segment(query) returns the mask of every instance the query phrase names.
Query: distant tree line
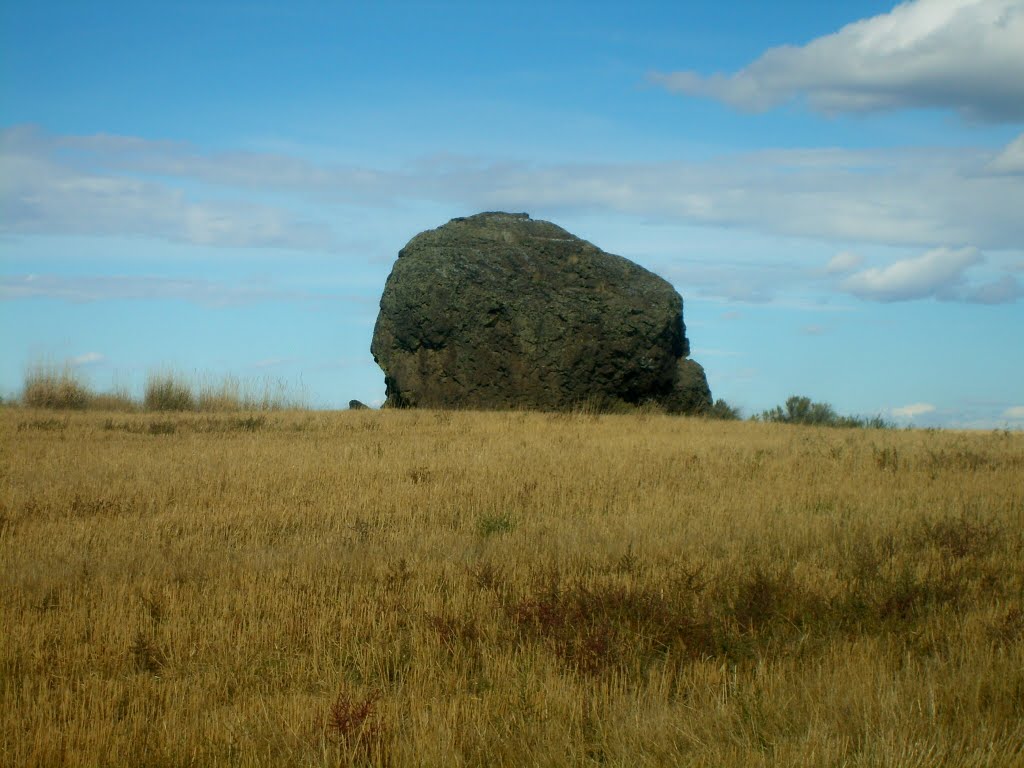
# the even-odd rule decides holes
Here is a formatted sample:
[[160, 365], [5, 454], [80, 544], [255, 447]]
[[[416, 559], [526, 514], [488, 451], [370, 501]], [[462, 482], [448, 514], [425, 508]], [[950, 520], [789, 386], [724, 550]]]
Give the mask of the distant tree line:
[[787, 399], [784, 406], [777, 406], [754, 417], [755, 420], [767, 422], [821, 426], [859, 428], [890, 428], [894, 426], [879, 415], [868, 417], [839, 415], [830, 404], [814, 402], [808, 397], [794, 395]]
[[[784, 404], [751, 416], [751, 420], [765, 422], [804, 425], [838, 427], [887, 429], [895, 426], [879, 415], [868, 417], [839, 415], [829, 403], [813, 402], [809, 397], [793, 395]], [[702, 412], [705, 417], [726, 420], [738, 420], [742, 418], [741, 410], [720, 399]]]

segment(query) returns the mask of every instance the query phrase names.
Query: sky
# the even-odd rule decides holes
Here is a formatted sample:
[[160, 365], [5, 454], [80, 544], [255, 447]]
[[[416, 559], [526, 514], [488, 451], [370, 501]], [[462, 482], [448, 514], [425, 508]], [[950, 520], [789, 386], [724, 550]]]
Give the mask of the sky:
[[126, 388], [137, 394], [153, 371], [283, 384], [318, 408], [384, 400], [384, 379], [368, 351], [381, 292], [399, 249], [418, 232], [482, 210], [525, 211], [657, 272], [680, 290], [693, 358], [704, 364], [714, 396], [755, 415], [797, 393], [830, 404], [840, 413], [883, 416], [903, 426], [1024, 429], [1024, 0], [697, 2], [271, 2], [62, 2], [7, 0], [0, 5], [0, 394], [14, 397], [31, 365], [71, 365], [97, 389]]

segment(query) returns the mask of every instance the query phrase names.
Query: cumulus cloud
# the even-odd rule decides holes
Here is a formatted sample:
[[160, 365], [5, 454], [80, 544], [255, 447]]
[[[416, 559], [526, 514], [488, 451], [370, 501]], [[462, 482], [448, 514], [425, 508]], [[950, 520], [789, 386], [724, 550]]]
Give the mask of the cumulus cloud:
[[70, 364], [75, 367], [79, 367], [98, 364], [103, 362], [107, 359], [103, 354], [96, 352], [89, 352], [73, 357], [69, 360]]
[[855, 22], [801, 46], [787, 45], [767, 50], [758, 59], [734, 74], [702, 75], [692, 71], [653, 74], [650, 79], [675, 92], [713, 98], [744, 110], [763, 111], [802, 95], [813, 108], [826, 113], [875, 111], [904, 108], [938, 108], [955, 110], [966, 117], [996, 121], [1014, 121], [1024, 119], [1024, 0], [910, 0], [883, 14]]
[[921, 255], [896, 261], [885, 267], [874, 267], [849, 275], [840, 284], [840, 288], [863, 299], [884, 302], [904, 301], [931, 298], [947, 301], [958, 301], [990, 305], [1012, 303], [1024, 296], [1024, 288], [1016, 277], [1006, 274], [995, 280], [979, 283], [970, 283], [967, 272], [970, 268], [983, 262], [984, 258], [977, 249], [968, 247], [959, 249], [943, 248], [933, 249]]
[[1024, 420], [1024, 405], [1008, 407], [1002, 414], [1003, 418], [1015, 420]]
[[852, 271], [860, 266], [864, 260], [861, 255], [847, 251], [843, 251], [833, 256], [826, 266], [825, 270], [829, 274], [844, 274]]
[[999, 174], [1024, 174], [1024, 134], [1021, 134], [1001, 151], [991, 162], [988, 166], [988, 171]]
[[966, 269], [981, 262], [982, 258], [977, 249], [968, 247], [959, 249], [939, 248], [931, 250], [919, 256], [897, 261], [884, 268], [870, 268], [853, 274], [840, 283], [843, 290], [864, 299], [887, 302], [929, 298], [949, 298], [966, 280], [964, 273]]
[[923, 415], [935, 411], [937, 407], [928, 403], [915, 403], [891, 409], [891, 412], [894, 417], [912, 419], [917, 416]]

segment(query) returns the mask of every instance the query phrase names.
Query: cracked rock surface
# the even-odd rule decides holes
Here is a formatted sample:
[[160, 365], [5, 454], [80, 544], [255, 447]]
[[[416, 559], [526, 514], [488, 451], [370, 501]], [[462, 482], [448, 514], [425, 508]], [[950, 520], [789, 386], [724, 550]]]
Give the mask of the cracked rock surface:
[[690, 359], [680, 296], [668, 282], [625, 258], [607, 253], [551, 223], [532, 219], [526, 214], [484, 213], [457, 220], [415, 236], [400, 252], [385, 286], [370, 351], [385, 373], [388, 406], [446, 408], [528, 408], [558, 410], [586, 404], [601, 408], [655, 401], [671, 412], [697, 413], [710, 405], [711, 396], [702, 367]]

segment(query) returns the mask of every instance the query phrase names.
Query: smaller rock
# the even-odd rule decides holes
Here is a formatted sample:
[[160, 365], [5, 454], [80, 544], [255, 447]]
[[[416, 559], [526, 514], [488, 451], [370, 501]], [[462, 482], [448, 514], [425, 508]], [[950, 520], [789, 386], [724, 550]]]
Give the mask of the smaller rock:
[[662, 400], [662, 404], [669, 413], [700, 414], [711, 408], [713, 402], [710, 390], [703, 367], [693, 359], [683, 358], [678, 360], [673, 387], [669, 395]]
[[349, 410], [365, 410], [370, 409], [370, 407], [358, 400], [354, 399], [349, 401]]

